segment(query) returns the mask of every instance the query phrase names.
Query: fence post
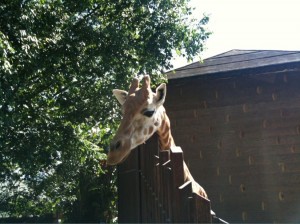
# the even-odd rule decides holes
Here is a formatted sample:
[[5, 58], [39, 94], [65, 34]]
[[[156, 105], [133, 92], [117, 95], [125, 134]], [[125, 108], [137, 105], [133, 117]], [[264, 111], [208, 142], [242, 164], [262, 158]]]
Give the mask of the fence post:
[[170, 193], [170, 187], [169, 185], [171, 178], [169, 165], [170, 161], [169, 159], [170, 155], [169, 149], [164, 151], [160, 151], [159, 156], [160, 179], [159, 184], [161, 186], [160, 189], [159, 199], [162, 206], [161, 213], [161, 218], [160, 222], [171, 222], [171, 221], [170, 217], [171, 213], [169, 202], [170, 201], [169, 197]]
[[174, 222], [179, 222], [181, 221], [180, 216], [180, 208], [181, 210], [180, 201], [179, 188], [184, 182], [184, 178], [183, 159], [183, 155], [182, 151], [180, 147], [175, 146], [171, 148], [170, 154], [170, 158], [171, 164], [170, 162], [172, 173], [172, 216], [174, 220]]
[[[126, 161], [118, 166], [118, 173], [117, 171], [118, 179], [117, 183], [118, 185], [118, 223], [141, 223], [140, 206], [141, 202], [140, 193], [140, 186], [139, 163], [139, 152], [137, 149], [133, 149]], [[130, 183], [130, 188], [128, 187], [128, 183]]]
[[192, 212], [193, 214], [193, 221], [191, 222], [198, 223], [210, 223], [212, 222], [211, 209], [210, 200], [207, 199], [194, 193], [193, 192], [191, 201], [192, 205], [191, 206], [193, 210]]
[[180, 195], [180, 202], [181, 206], [180, 215], [180, 222], [188, 223], [193, 222], [192, 213], [193, 209], [191, 208], [192, 206], [191, 202], [192, 198], [192, 182], [190, 181], [188, 181], [179, 187]]

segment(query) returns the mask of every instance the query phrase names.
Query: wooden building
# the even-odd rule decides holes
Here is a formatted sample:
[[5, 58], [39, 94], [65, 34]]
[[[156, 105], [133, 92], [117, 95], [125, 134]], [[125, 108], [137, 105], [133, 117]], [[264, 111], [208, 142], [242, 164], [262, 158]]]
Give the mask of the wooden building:
[[193, 176], [207, 191], [210, 199], [212, 208], [218, 216], [229, 222], [300, 222], [300, 51], [255, 51], [233, 50], [207, 59], [202, 63], [194, 63], [168, 73], [167, 99], [165, 105], [172, 124], [172, 131], [176, 144], [182, 148], [184, 156]]

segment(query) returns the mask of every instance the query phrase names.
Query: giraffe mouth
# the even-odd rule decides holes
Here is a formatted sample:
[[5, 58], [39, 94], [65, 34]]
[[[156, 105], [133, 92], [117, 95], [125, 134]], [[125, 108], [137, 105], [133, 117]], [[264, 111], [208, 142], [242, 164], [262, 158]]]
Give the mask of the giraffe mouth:
[[115, 159], [117, 157], [112, 156], [108, 156], [106, 163], [106, 164], [111, 166], [120, 164], [124, 162], [128, 157], [130, 153], [130, 151], [126, 154], [125, 155], [120, 161], [119, 159], [119, 161]]
[[122, 163], [129, 157], [130, 153], [129, 151], [128, 155], [127, 153], [118, 164]]

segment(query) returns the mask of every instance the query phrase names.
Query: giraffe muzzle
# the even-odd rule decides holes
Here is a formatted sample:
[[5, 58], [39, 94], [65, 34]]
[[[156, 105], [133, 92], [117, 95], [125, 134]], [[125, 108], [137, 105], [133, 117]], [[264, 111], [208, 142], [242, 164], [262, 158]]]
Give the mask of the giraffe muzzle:
[[107, 156], [107, 165], [116, 165], [123, 162], [128, 156], [130, 153], [130, 146], [126, 141], [118, 140], [113, 140], [110, 145], [110, 149]]

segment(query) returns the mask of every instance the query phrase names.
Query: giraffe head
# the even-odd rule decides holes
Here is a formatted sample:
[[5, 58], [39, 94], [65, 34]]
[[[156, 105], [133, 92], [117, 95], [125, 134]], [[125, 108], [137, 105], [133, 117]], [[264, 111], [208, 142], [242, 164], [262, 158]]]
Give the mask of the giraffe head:
[[135, 78], [133, 80], [130, 87], [129, 92], [117, 89], [113, 90], [113, 93], [122, 106], [123, 118], [114, 138], [111, 142], [107, 160], [107, 165], [114, 165], [120, 163], [126, 159], [132, 149], [143, 143], [153, 135], [157, 130], [161, 124], [161, 115], [164, 111], [163, 102], [164, 104], [166, 93], [166, 86], [164, 83], [157, 87], [155, 94], [150, 87], [150, 76], [144, 76], [143, 82], [141, 88], [139, 88], [139, 80]]

